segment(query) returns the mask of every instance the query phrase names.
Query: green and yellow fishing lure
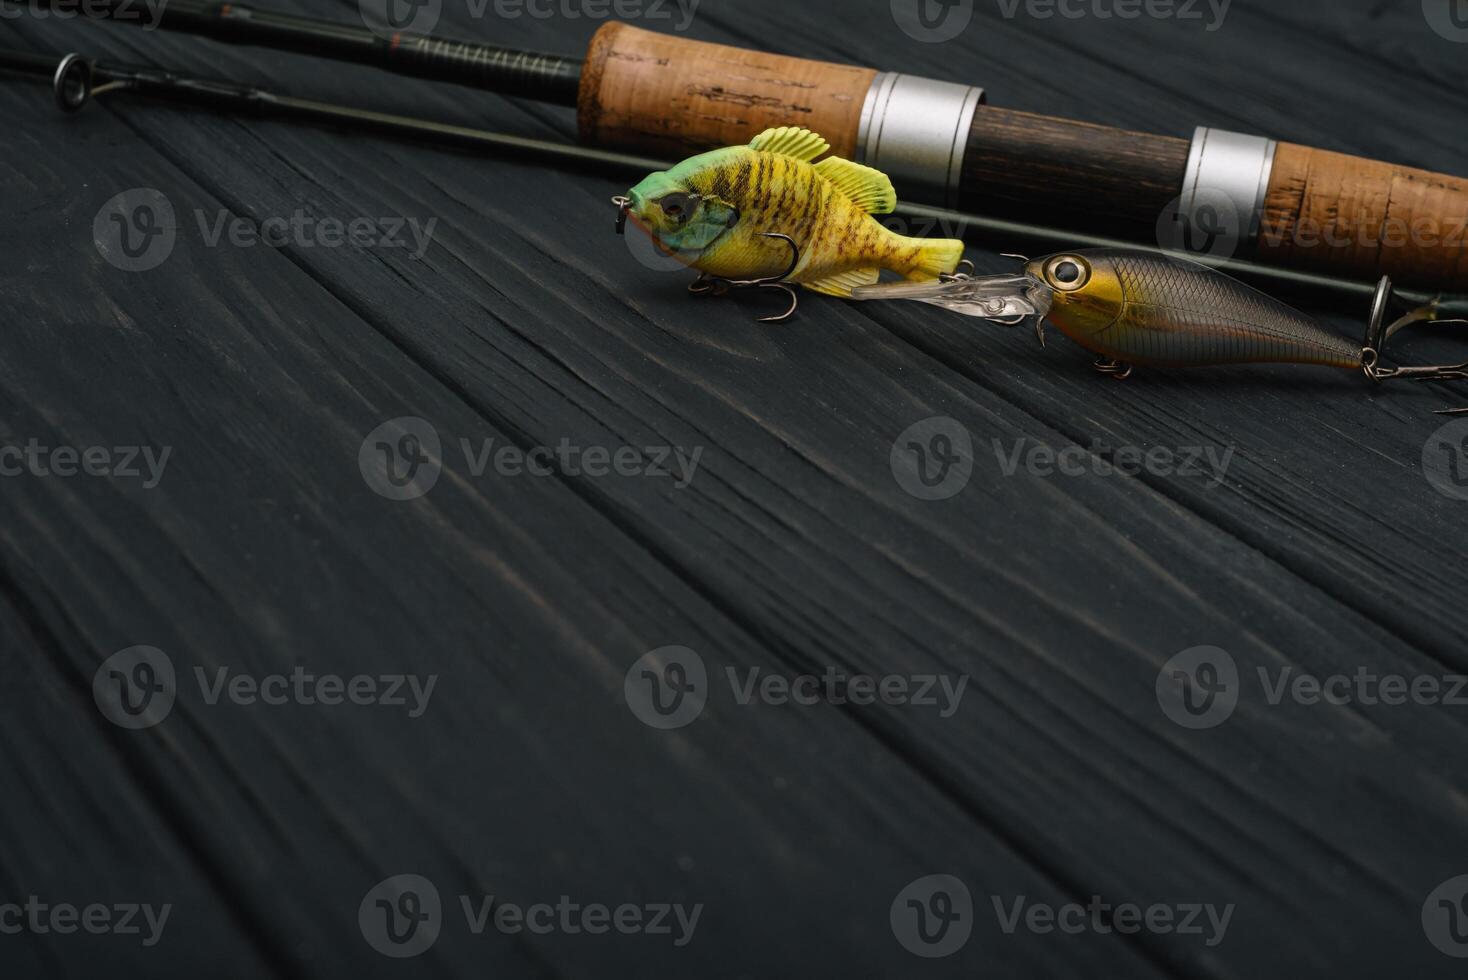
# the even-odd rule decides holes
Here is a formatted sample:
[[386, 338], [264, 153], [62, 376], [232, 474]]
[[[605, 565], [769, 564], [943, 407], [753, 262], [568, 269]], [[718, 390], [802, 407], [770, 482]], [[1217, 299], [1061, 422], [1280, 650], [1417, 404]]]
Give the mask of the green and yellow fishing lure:
[[882, 269], [893, 271], [913, 281], [931, 281], [956, 270], [964, 249], [962, 241], [912, 239], [889, 230], [871, 216], [892, 213], [898, 201], [890, 179], [880, 171], [837, 157], [820, 158], [831, 148], [824, 138], [801, 127], [767, 129], [747, 146], [729, 147], [694, 156], [669, 170], [652, 173], [619, 201], [626, 216], [665, 252], [707, 276], [729, 280], [777, 277], [829, 296], [850, 297], [854, 288], [877, 283]]

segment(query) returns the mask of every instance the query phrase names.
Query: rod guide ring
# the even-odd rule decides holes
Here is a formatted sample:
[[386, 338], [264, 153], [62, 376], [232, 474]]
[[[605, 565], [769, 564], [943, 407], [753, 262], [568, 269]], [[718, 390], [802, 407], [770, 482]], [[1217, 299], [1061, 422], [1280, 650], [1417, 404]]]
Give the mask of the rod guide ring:
[[54, 74], [52, 83], [56, 104], [63, 113], [73, 113], [81, 109], [90, 99], [92, 82], [90, 64], [79, 53], [70, 53], [61, 60]]

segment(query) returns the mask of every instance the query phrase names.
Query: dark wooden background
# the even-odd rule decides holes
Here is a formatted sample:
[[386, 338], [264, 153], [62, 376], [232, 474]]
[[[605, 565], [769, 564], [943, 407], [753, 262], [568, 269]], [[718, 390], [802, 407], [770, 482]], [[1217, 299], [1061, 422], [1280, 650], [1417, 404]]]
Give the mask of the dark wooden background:
[[[5, 444], [172, 446], [163, 482], [22, 476], [1, 479], [0, 900], [173, 903], [164, 942], [150, 950], [125, 937], [0, 935], [8, 976], [1364, 977], [1461, 975], [1425, 937], [1420, 911], [1431, 889], [1468, 869], [1464, 707], [1267, 704], [1256, 669], [1442, 676], [1464, 670], [1466, 504], [1428, 485], [1421, 455], [1451, 388], [1370, 389], [1359, 377], [1271, 367], [1102, 379], [1078, 348], [916, 307], [854, 305], [809, 295], [792, 325], [757, 325], [752, 304], [687, 299], [681, 276], [646, 269], [612, 233], [609, 198], [628, 181], [303, 127], [118, 100], [63, 119], [41, 85], [0, 82], [0, 433]], [[704, 2], [690, 35], [985, 84], [994, 104], [1185, 136], [1200, 122], [1458, 173], [1468, 166], [1462, 46], [1429, 31], [1418, 1], [1234, 2], [1220, 31], [1177, 20], [1005, 19], [991, 0], [959, 42], [921, 45], [894, 30], [885, 0]], [[0, 21], [0, 43], [216, 72], [309, 95], [543, 136], [571, 136], [572, 112], [280, 54], [119, 26], [25, 18]], [[968, 674], [970, 687], [953, 718], [911, 708], [737, 706], [724, 688], [693, 725], [667, 733], [642, 725], [623, 702], [623, 674], [648, 650], [693, 647], [710, 669]], [[644, 936], [468, 936], [456, 907], [460, 893], [512, 900], [705, 904], [692, 944]], [[239, 671], [440, 675], [429, 710], [207, 705], [190, 686], [194, 666]], [[1004, 935], [989, 898], [1237, 905], [1223, 944], [1177, 935]], [[703, 447], [702, 465], [686, 490], [650, 478], [474, 477], [453, 446], [492, 437], [498, 444]], [[206, 247], [192, 212], [262, 221], [301, 208], [312, 216], [437, 218], [431, 249]], [[1002, 475], [994, 441], [1233, 450], [1226, 478]], [[434, 949], [412, 961], [381, 958], [358, 931], [358, 902], [383, 877], [411, 871], [437, 883], [450, 920]], [[137, 733], [114, 727], [92, 703], [92, 677], [106, 656], [139, 643], [168, 652], [186, 690], [163, 725]], [[1227, 649], [1246, 676], [1244, 700], [1223, 726], [1190, 732], [1162, 714], [1153, 685], [1169, 657], [1203, 643]], [[369, 490], [356, 461], [366, 433], [400, 415], [428, 418], [446, 442], [444, 476], [424, 499], [394, 503]], [[888, 928], [889, 905], [908, 881], [940, 872], [964, 879], [976, 902], [973, 938], [945, 960], [912, 957]], [[181, 215], [175, 252], [151, 273], [114, 269], [92, 243], [93, 217], [111, 196], [156, 187]], [[888, 462], [897, 435], [929, 416], [951, 416], [973, 433], [973, 480], [955, 498], [928, 503], [901, 490]], [[472, 19], [449, 0], [440, 31], [578, 53], [599, 22], [584, 18]], [[292, 10], [356, 20], [353, 3], [270, 0]], [[1403, 348], [1418, 359], [1454, 350], [1432, 339]], [[1331, 320], [1355, 336], [1365, 311]]]

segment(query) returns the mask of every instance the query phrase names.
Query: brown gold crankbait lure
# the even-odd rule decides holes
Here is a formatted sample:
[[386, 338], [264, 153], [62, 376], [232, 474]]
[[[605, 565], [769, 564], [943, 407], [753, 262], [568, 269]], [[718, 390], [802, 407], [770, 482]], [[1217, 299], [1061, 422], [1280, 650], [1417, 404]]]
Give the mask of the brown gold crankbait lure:
[[[1385, 314], [1392, 290], [1386, 277], [1379, 283], [1364, 343], [1352, 343], [1313, 318], [1226, 275], [1186, 259], [1141, 250], [1095, 249], [1054, 254], [1027, 262], [1023, 274], [979, 277], [955, 275], [933, 284], [875, 285], [854, 290], [853, 299], [911, 299], [1010, 325], [1032, 321], [1043, 346], [1046, 318], [1073, 341], [1098, 354], [1097, 370], [1125, 379], [1135, 364], [1168, 368], [1250, 363], [1306, 364], [1363, 371], [1369, 379], [1468, 380], [1468, 364], [1416, 367], [1386, 366], [1380, 358], [1384, 343], [1400, 329], [1412, 323], [1435, 320], [1433, 306], [1422, 307], [1386, 326]], [[1467, 408], [1439, 414], [1468, 414]]]

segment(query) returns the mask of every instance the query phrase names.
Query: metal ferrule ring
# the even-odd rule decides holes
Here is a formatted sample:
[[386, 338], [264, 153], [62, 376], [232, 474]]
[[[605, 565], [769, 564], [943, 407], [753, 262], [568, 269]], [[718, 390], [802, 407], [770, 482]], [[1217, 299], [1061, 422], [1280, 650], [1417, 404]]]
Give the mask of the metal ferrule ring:
[[925, 201], [953, 206], [957, 204], [965, 150], [977, 107], [985, 101], [985, 91], [976, 87], [895, 73], [878, 73], [868, 93], [859, 126], [857, 146], [858, 161], [888, 174], [901, 199]]
[[[1178, 207], [1180, 217], [1191, 227], [1221, 226], [1234, 245], [1250, 244], [1257, 238], [1278, 143], [1272, 139], [1199, 126], [1193, 137]], [[1216, 213], [1220, 208], [1227, 212], [1221, 216]], [[1214, 214], [1204, 214], [1210, 208]]]

